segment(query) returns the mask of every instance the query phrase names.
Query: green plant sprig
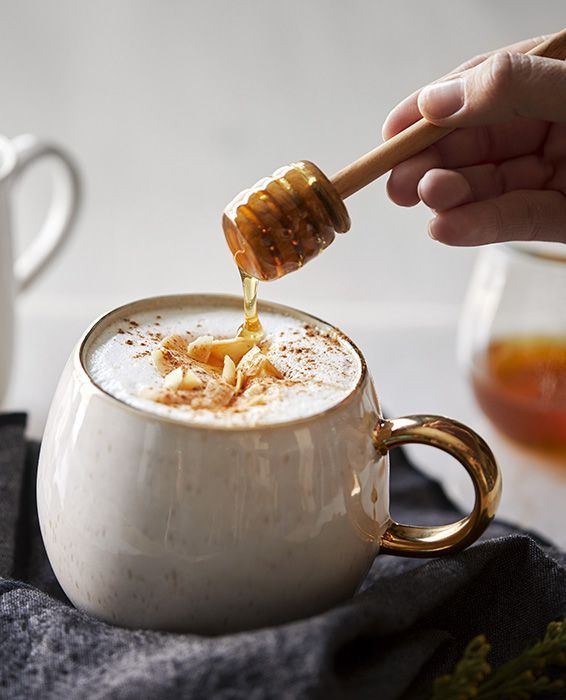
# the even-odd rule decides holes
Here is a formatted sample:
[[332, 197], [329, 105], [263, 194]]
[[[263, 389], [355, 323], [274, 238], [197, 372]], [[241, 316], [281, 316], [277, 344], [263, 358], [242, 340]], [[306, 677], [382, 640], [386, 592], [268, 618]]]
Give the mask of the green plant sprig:
[[452, 673], [438, 678], [434, 681], [432, 700], [528, 700], [536, 695], [554, 693], [566, 687], [566, 620], [549, 623], [543, 639], [536, 642], [515, 658], [510, 660], [494, 671], [487, 661], [487, 657], [491, 648], [484, 635], [474, 638], [467, 646], [461, 659], [456, 665]]

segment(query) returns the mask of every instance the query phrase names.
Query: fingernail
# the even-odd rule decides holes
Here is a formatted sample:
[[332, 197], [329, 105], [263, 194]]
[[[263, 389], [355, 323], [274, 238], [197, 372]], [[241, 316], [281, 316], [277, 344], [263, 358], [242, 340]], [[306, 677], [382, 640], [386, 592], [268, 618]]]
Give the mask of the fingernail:
[[428, 234], [430, 238], [436, 241], [437, 239], [434, 232], [434, 227], [436, 219], [437, 218], [434, 218], [429, 221], [428, 226]]
[[462, 78], [456, 78], [448, 81], [432, 84], [422, 89], [418, 98], [418, 105], [423, 116], [437, 119], [449, 117], [459, 111], [464, 106], [464, 83]]

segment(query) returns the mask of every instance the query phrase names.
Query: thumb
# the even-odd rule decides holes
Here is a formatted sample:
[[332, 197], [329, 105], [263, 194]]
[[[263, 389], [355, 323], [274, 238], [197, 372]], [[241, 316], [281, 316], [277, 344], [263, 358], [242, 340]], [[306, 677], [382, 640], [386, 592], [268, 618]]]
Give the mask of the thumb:
[[553, 122], [566, 122], [566, 63], [561, 60], [504, 52], [493, 55], [480, 64], [445, 81], [434, 83], [422, 89], [418, 97], [418, 107], [424, 118], [438, 125], [458, 127], [487, 125], [508, 121], [518, 116], [535, 118]]

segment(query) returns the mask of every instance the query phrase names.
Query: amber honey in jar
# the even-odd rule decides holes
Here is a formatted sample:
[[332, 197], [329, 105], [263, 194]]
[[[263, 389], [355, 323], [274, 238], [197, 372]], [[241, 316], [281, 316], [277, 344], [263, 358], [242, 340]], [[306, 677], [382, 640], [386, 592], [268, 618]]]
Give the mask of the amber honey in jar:
[[511, 336], [492, 340], [483, 354], [475, 359], [471, 374], [472, 385], [478, 402], [483, 411], [498, 429], [511, 438], [526, 445], [548, 451], [563, 450], [566, 454], [566, 338], [527, 336]]
[[495, 245], [480, 252], [468, 291], [461, 322], [459, 342], [460, 357], [480, 408], [498, 430], [517, 444], [557, 456], [566, 466], [566, 244], [529, 244]]

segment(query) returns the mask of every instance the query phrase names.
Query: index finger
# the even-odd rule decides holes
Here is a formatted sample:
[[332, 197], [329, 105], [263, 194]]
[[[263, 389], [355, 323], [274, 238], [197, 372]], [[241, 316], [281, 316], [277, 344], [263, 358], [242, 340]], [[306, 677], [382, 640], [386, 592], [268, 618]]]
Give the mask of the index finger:
[[[419, 89], [403, 100], [389, 113], [384, 122], [382, 129], [382, 136], [385, 141], [407, 128], [422, 117], [417, 104], [417, 99], [421, 89]], [[525, 40], [481, 54], [461, 64], [445, 75], [432, 82], [440, 82], [454, 77], [480, 64], [493, 54], [503, 51], [515, 53], [525, 53], [544, 41], [549, 36], [541, 36]]]

